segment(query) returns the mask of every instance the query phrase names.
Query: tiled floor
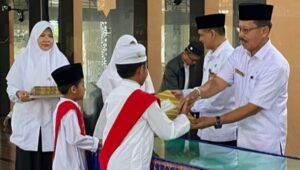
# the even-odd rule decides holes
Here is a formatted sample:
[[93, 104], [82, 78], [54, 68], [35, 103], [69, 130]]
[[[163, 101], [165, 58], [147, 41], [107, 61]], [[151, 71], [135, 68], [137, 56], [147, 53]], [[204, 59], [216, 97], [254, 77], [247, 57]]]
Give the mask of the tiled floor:
[[14, 170], [15, 152], [15, 146], [9, 142], [9, 134], [3, 132], [3, 118], [0, 118], [0, 169], [3, 170]]

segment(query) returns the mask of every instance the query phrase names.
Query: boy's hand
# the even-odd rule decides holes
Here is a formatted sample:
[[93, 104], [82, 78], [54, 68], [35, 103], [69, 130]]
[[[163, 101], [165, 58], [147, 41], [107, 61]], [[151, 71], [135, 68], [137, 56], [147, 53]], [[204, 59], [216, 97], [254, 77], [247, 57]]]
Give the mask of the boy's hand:
[[184, 113], [184, 114], [188, 115], [189, 111], [190, 113], [191, 105], [189, 105], [188, 97], [182, 104], [181, 106], [180, 104], [180, 113]]
[[173, 95], [179, 100], [183, 97], [183, 95], [182, 90], [170, 90]]
[[102, 139], [99, 139], [98, 147], [97, 151], [100, 151], [102, 148]]

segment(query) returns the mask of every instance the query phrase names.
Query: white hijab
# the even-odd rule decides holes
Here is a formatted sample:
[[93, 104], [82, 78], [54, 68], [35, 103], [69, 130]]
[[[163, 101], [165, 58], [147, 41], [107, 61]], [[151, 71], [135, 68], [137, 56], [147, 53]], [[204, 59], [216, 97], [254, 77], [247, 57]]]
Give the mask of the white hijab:
[[[55, 83], [51, 76], [51, 72], [60, 67], [69, 64], [67, 59], [59, 50], [54, 40], [53, 46], [48, 51], [44, 51], [39, 47], [38, 42], [38, 38], [48, 27], [53, 33], [53, 29], [50, 23], [46, 21], [39, 21], [33, 28], [26, 48], [22, 51], [20, 55], [16, 57], [14, 62], [6, 78], [8, 86], [17, 90], [20, 90], [30, 92], [34, 86], [54, 86]], [[14, 112], [21, 112], [22, 115], [35, 114], [37, 119], [41, 125], [44, 125], [51, 121], [51, 116], [54, 109], [58, 100], [56, 99], [39, 99], [37, 100], [33, 100], [29, 102], [19, 102], [15, 103], [14, 108]]]
[[16, 87], [20, 90], [24, 90], [30, 92], [34, 86], [46, 86], [55, 85], [55, 83], [51, 76], [51, 72], [55, 70], [56, 68], [60, 67], [69, 63], [66, 57], [61, 53], [56, 44], [54, 40], [53, 45], [48, 51], [44, 51], [39, 47], [38, 42], [38, 38], [48, 27], [53, 33], [53, 29], [50, 23], [46, 21], [40, 21], [33, 27], [28, 43], [26, 47], [19, 56], [17, 56], [15, 61], [6, 78], [8, 82], [12, 84], [12, 86]]
[[[105, 101], [105, 100], [109, 94], [119, 83], [122, 79], [118, 74], [117, 71], [115, 64], [116, 54], [116, 49], [120, 48], [120, 47], [129, 45], [133, 43], [137, 44], [137, 41], [133, 36], [126, 34], [119, 38], [116, 44], [109, 64], [100, 77], [97, 83], [97, 86], [101, 89], [102, 93], [103, 101]], [[145, 82], [141, 88], [143, 90], [149, 93], [154, 93], [154, 89], [150, 74], [148, 74], [148, 75]]]

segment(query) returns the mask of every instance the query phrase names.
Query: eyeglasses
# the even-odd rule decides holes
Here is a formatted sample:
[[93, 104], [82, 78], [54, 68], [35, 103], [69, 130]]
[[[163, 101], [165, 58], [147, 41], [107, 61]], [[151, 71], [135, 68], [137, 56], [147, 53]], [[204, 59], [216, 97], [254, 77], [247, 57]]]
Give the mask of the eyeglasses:
[[244, 28], [238, 27], [237, 28], [236, 27], [237, 31], [241, 33], [246, 34], [253, 30], [260, 28], [261, 27]]

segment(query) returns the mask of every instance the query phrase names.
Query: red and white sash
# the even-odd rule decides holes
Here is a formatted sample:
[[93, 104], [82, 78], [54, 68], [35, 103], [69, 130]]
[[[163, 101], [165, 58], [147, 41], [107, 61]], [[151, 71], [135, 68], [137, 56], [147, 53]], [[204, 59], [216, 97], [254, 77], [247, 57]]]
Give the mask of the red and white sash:
[[128, 98], [122, 108], [110, 130], [104, 144], [98, 159], [102, 170], [107, 170], [108, 163], [110, 159], [110, 158], [114, 152], [120, 145], [129, 132], [136, 123], [140, 118], [148, 107], [155, 101], [159, 101], [156, 97], [150, 94], [144, 92], [138, 89], [133, 92]]
[[54, 145], [53, 158], [54, 159], [56, 148], [58, 134], [60, 127], [61, 121], [62, 119], [68, 111], [73, 110], [75, 110], [77, 115], [78, 121], [80, 128], [81, 134], [83, 135], [87, 134], [85, 132], [85, 128], [84, 121], [82, 113], [78, 107], [73, 102], [69, 101], [64, 101], [58, 106], [56, 118], [55, 123]]

